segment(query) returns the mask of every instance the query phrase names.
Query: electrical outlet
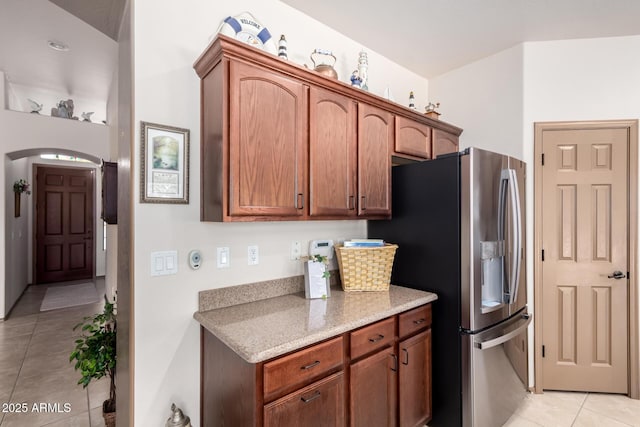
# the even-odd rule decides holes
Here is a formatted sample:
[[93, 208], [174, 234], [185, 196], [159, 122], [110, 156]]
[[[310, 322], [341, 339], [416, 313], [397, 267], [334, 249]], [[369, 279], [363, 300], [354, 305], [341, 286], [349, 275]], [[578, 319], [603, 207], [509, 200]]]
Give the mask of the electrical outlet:
[[301, 254], [301, 243], [298, 241], [295, 241], [291, 242], [290, 256], [290, 260], [300, 260]]
[[258, 265], [259, 263], [259, 249], [257, 245], [250, 245], [252, 246], [248, 246], [248, 265]]
[[217, 268], [229, 268], [230, 264], [230, 251], [228, 247], [217, 247]]

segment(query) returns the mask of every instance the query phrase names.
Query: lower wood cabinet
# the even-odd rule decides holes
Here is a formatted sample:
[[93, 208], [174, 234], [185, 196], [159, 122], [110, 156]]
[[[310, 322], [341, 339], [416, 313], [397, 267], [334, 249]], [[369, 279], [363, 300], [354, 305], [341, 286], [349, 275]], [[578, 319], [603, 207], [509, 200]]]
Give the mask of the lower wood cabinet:
[[339, 372], [264, 406], [264, 427], [298, 427], [302, 426], [335, 427], [345, 426], [344, 395], [344, 372]]
[[424, 426], [427, 420], [431, 419], [431, 343], [431, 329], [428, 329], [415, 336], [404, 340], [399, 343], [398, 366], [399, 383], [398, 394], [398, 403], [399, 421], [401, 426]]
[[201, 421], [203, 427], [224, 426], [293, 426], [394, 426], [407, 427], [422, 426], [431, 419], [431, 304], [422, 306], [373, 323], [313, 345], [270, 360], [258, 363], [248, 363], [207, 330], [201, 327]]
[[397, 370], [397, 357], [393, 347], [389, 347], [350, 365], [350, 426], [360, 426], [364, 427], [379, 426], [396, 426]]

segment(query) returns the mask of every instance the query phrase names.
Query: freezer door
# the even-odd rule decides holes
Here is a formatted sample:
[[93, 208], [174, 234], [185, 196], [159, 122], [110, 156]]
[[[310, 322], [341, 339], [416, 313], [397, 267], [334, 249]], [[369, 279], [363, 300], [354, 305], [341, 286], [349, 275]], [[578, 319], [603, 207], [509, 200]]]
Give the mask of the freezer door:
[[463, 345], [463, 409], [463, 427], [498, 427], [503, 425], [515, 411], [525, 396], [528, 384], [527, 369], [527, 328], [531, 321], [531, 317], [525, 313], [476, 335], [462, 335]]

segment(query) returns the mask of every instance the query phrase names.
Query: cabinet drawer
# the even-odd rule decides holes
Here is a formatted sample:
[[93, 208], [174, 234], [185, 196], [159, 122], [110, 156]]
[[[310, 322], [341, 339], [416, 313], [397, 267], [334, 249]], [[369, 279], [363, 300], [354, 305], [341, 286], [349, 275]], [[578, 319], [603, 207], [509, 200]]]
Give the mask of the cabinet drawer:
[[339, 372], [269, 404], [264, 407], [264, 427], [333, 426], [345, 426], [344, 372]]
[[330, 340], [296, 352], [264, 364], [263, 372], [264, 380], [264, 400], [267, 402], [282, 396], [287, 393], [310, 383], [333, 370], [341, 369], [343, 362], [343, 340], [341, 336]]
[[404, 313], [400, 314], [399, 319], [399, 337], [402, 338], [415, 332], [426, 328], [430, 326], [432, 321], [432, 317], [431, 304], [427, 304]]
[[395, 317], [391, 317], [350, 333], [351, 341], [350, 349], [351, 358], [354, 359], [386, 346], [393, 344], [394, 340], [395, 326]]

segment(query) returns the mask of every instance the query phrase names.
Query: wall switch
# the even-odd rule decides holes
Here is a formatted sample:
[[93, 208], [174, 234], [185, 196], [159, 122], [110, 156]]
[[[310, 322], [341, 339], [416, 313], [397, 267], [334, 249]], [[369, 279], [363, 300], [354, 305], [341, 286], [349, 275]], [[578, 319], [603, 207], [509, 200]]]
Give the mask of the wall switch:
[[248, 265], [258, 265], [259, 263], [259, 250], [257, 245], [250, 245], [252, 246], [248, 246]]
[[230, 251], [228, 247], [218, 247], [217, 250], [217, 268], [229, 268], [230, 264]]
[[295, 241], [291, 242], [290, 256], [290, 260], [300, 260], [301, 256], [301, 243], [298, 241]]
[[178, 254], [176, 250], [170, 251], [151, 252], [151, 276], [155, 276], [177, 274], [178, 270], [177, 259]]

